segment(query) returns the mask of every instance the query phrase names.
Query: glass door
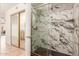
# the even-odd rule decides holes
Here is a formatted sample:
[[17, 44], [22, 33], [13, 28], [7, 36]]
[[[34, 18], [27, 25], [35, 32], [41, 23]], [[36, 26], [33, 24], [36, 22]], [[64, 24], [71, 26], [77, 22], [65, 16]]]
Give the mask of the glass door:
[[25, 12], [21, 12], [20, 15], [20, 48], [24, 49], [25, 45], [25, 21], [26, 23], [25, 19], [26, 21], [25, 16]]
[[14, 15], [12, 15], [11, 18], [11, 23], [12, 35], [12, 41], [11, 39], [12, 45], [19, 47], [18, 46], [19, 42], [18, 38], [19, 40], [19, 34], [18, 36], [19, 32], [18, 30], [19, 30], [18, 26], [19, 22], [18, 21], [18, 16], [20, 15], [16, 14]]

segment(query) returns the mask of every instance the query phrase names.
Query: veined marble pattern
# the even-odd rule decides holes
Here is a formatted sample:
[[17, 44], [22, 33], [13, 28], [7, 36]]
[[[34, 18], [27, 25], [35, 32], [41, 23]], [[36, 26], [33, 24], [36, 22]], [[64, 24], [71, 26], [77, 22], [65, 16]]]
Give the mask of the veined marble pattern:
[[[64, 53], [69, 55], [73, 55], [74, 54], [73, 49], [74, 47], [73, 46], [75, 45], [73, 44], [74, 42], [75, 37], [74, 32], [74, 28], [75, 28], [74, 24], [73, 11], [72, 6], [71, 9], [65, 9], [67, 8], [63, 9], [65, 8], [56, 7], [57, 9], [60, 8], [59, 10], [56, 10], [55, 7], [50, 6], [53, 4], [49, 4], [47, 5], [46, 5], [42, 7], [34, 9], [33, 8], [32, 19], [33, 17], [32, 22], [33, 22], [32, 27], [32, 49], [33, 51], [37, 49], [37, 47], [41, 47], [46, 48], [52, 50], [54, 50], [58, 52]], [[67, 5], [66, 3], [65, 5]]]
[[54, 46], [55, 50], [59, 52], [60, 52], [71, 55], [73, 54], [73, 45], [74, 41], [73, 43], [74, 39], [74, 20], [72, 16], [73, 16], [72, 11], [73, 10], [67, 10], [59, 12], [53, 13], [55, 12], [52, 13], [53, 19], [51, 21], [51, 28], [49, 32], [50, 39], [49, 40], [52, 44], [50, 45]]

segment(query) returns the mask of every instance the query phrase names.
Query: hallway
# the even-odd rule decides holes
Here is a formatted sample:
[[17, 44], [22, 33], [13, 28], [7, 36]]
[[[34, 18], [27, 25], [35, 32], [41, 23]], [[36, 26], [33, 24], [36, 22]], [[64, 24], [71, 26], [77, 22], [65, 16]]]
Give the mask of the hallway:
[[[32, 4], [17, 3], [1, 3], [0, 6], [0, 56], [25, 56], [32, 55], [30, 53], [31, 49], [31, 45], [30, 47], [31, 43], [30, 38], [28, 38], [29, 35], [29, 37], [31, 36], [30, 32], [31, 33], [30, 29], [29, 25], [30, 27], [30, 21], [27, 20], [30, 20], [31, 12], [31, 7], [30, 9], [31, 5]], [[28, 24], [28, 25], [25, 24], [29, 23]]]

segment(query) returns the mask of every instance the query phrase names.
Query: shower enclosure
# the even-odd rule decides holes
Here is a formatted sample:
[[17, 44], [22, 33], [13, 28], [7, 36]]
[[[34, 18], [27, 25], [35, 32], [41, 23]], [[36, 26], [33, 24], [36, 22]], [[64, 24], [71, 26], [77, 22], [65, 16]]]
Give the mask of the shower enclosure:
[[78, 21], [77, 21], [79, 18], [78, 19], [79, 15], [78, 17], [79, 13], [78, 10], [79, 10], [76, 6], [75, 4], [71, 3], [56, 3], [46, 4], [42, 4], [38, 3], [40, 4], [32, 4], [32, 55], [36, 55], [47, 56], [61, 56], [59, 55], [64, 56], [62, 55], [66, 56], [75, 55], [79, 55], [78, 50], [78, 37], [77, 33], [79, 33], [78, 30]]

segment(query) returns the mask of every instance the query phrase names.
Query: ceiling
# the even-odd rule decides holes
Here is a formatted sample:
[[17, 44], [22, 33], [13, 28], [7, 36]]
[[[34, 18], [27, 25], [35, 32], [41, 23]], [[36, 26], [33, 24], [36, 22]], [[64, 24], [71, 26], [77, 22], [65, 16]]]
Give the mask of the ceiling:
[[0, 3], [0, 17], [3, 17], [6, 11], [8, 10], [17, 4], [18, 3]]

